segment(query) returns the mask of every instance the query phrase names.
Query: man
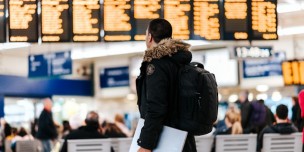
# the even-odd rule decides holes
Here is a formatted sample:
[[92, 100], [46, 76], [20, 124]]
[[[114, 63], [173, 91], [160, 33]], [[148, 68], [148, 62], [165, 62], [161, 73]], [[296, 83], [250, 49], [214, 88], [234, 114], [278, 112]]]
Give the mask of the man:
[[[190, 45], [182, 42], [182, 41], [172, 39], [172, 26], [167, 20], [161, 19], [155, 19], [150, 22], [146, 32], [146, 43], [147, 49], [145, 52], [144, 59], [141, 68], [141, 73], [137, 80], [137, 86], [138, 102], [141, 118], [145, 119], [145, 122], [138, 140], [138, 144], [141, 148], [137, 152], [150, 152], [157, 147], [161, 131], [164, 125], [173, 127], [178, 129], [177, 125], [178, 121], [176, 111], [177, 109], [172, 105], [176, 105], [175, 101], [177, 82], [178, 68], [177, 64], [187, 64], [191, 63], [192, 55], [189, 50]], [[195, 140], [193, 135], [188, 135], [183, 152], [196, 152]]]
[[97, 113], [92, 111], [88, 113], [85, 120], [86, 126], [83, 126], [78, 129], [74, 131], [73, 131], [66, 136], [64, 143], [62, 147], [61, 152], [66, 152], [68, 151], [67, 146], [67, 140], [72, 139], [92, 139], [105, 138], [99, 131], [100, 126], [99, 125], [99, 117]]
[[250, 133], [251, 129], [251, 126], [249, 125], [250, 121], [251, 107], [251, 105], [248, 99], [249, 92], [247, 91], [242, 91], [239, 95], [239, 101], [238, 99], [237, 104], [239, 104], [241, 112], [241, 120], [242, 128], [244, 129], [244, 133]]
[[286, 134], [290, 134], [298, 131], [296, 127], [294, 127], [290, 122], [289, 124], [288, 117], [288, 107], [282, 104], [278, 106], [276, 110], [276, 124], [268, 127], [264, 128], [259, 135], [258, 140], [257, 151], [261, 151], [261, 150], [263, 146], [263, 137], [265, 133], [275, 133]]
[[51, 99], [48, 98], [43, 100], [44, 106], [44, 108], [39, 118], [38, 123], [38, 127], [37, 138], [41, 140], [43, 147], [43, 152], [50, 152], [52, 148], [51, 146], [52, 144], [52, 140], [54, 140], [57, 138], [58, 134], [53, 120], [52, 113], [52, 103]]

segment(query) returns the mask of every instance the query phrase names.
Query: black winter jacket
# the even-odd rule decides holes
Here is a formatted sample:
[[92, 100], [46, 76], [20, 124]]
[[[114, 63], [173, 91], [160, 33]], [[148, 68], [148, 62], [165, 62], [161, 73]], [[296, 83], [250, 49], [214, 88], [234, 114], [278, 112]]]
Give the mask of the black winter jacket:
[[264, 128], [259, 135], [258, 140], [257, 146], [257, 150], [258, 152], [261, 151], [261, 150], [263, 146], [263, 137], [265, 133], [273, 133], [286, 134], [290, 134], [296, 132], [298, 132], [297, 128], [291, 124], [289, 123], [281, 123], [268, 127]]
[[40, 139], [45, 140], [56, 139], [58, 135], [55, 125], [53, 120], [52, 113], [44, 109], [41, 114], [38, 121], [38, 127], [37, 138]]
[[[142, 63], [140, 76], [137, 78], [136, 82], [138, 98], [138, 104], [140, 112], [141, 118], [145, 119], [144, 126], [141, 131], [140, 137], [138, 140], [138, 145], [144, 148], [152, 150], [157, 146], [160, 134], [164, 125], [176, 128], [178, 120], [176, 118], [175, 98], [177, 83], [178, 66], [177, 66], [176, 62], [180, 64], [187, 64], [191, 62], [192, 56], [191, 52], [189, 50], [190, 45], [177, 40], [169, 39], [164, 39], [156, 46], [151, 49], [146, 50], [143, 63]], [[195, 143], [194, 136], [190, 135], [187, 138], [184, 149], [184, 151], [189, 152], [196, 152], [196, 148]]]

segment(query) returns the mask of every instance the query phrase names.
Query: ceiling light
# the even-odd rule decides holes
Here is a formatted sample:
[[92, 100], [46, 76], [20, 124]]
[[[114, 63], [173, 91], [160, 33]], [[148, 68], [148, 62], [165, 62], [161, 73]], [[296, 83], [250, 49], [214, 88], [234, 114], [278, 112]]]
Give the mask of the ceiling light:
[[256, 100], [267, 100], [268, 96], [267, 94], [263, 93], [262, 94], [258, 94], [256, 98], [258, 99]]
[[292, 3], [286, 4], [287, 3], [283, 4], [279, 4], [277, 7], [277, 12], [280, 13], [286, 13], [300, 11], [303, 9], [300, 4], [296, 3]]
[[0, 44], [0, 50], [4, 50], [17, 48], [28, 47], [30, 46], [30, 43], [2, 43], [4, 44]]
[[269, 90], [269, 86], [265, 85], [258, 85], [256, 88], [257, 91], [261, 92], [265, 92]]
[[229, 96], [228, 101], [231, 102], [236, 102], [238, 99], [238, 95], [234, 94], [233, 94]]
[[304, 26], [293, 26], [295, 27], [280, 28], [278, 30], [278, 35], [280, 36], [293, 35], [300, 34], [304, 34]]

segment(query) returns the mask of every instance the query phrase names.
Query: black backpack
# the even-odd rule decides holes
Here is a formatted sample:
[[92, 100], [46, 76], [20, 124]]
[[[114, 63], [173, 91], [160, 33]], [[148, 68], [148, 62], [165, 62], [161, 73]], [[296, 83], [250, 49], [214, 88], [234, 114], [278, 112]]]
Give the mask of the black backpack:
[[211, 132], [213, 127], [214, 122], [217, 120], [218, 110], [218, 92], [216, 80], [214, 74], [210, 73], [209, 71], [205, 70], [203, 65], [199, 63], [194, 62], [186, 65], [178, 65], [179, 69], [178, 79], [176, 100], [178, 101], [177, 109], [178, 109], [177, 116], [178, 114], [178, 128], [186, 131], [190, 134], [195, 135], [203, 135]]

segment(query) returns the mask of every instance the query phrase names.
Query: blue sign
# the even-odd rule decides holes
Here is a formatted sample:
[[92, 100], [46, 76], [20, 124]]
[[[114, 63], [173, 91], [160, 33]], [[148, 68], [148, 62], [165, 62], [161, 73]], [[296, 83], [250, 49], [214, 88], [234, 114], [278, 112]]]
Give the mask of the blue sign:
[[100, 74], [100, 87], [103, 88], [121, 87], [125, 87], [129, 86], [130, 82], [129, 77], [129, 67], [118, 67], [114, 68], [109, 68], [101, 69]]
[[247, 59], [243, 61], [243, 78], [251, 78], [262, 77], [277, 76], [281, 76], [282, 74], [282, 67], [281, 65], [282, 63], [285, 59], [285, 53], [283, 52], [280, 52], [273, 54], [273, 57], [268, 59]]
[[72, 73], [72, 66], [71, 51], [66, 51], [68, 52], [60, 52], [48, 54], [40, 55], [32, 55], [28, 57], [29, 65], [28, 76], [31, 77], [49, 77], [54, 76], [67, 75]]

